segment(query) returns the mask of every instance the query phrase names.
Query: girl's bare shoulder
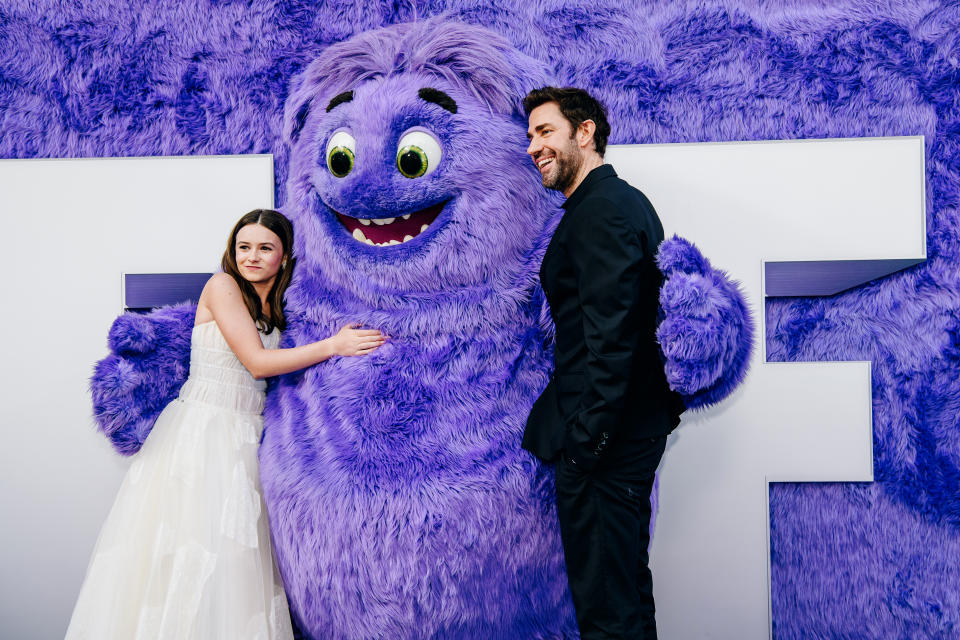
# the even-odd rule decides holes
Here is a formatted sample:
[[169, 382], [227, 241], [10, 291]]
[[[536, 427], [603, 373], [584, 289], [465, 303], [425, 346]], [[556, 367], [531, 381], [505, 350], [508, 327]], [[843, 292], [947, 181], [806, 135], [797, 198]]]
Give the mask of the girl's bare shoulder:
[[220, 272], [212, 275], [208, 280], [204, 287], [204, 290], [211, 289], [216, 291], [225, 290], [233, 291], [240, 289], [233, 277], [226, 273]]
[[197, 303], [197, 323], [213, 318], [214, 309], [223, 308], [226, 301], [241, 293], [236, 281], [227, 273], [216, 273], [206, 282]]

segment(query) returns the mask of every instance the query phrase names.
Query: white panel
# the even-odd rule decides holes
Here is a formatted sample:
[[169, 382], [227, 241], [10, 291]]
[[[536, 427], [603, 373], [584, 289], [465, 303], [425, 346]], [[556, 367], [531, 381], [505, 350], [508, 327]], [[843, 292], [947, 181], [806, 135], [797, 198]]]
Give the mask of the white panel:
[[107, 354], [107, 328], [121, 309], [121, 272], [200, 272], [217, 270], [231, 227], [242, 214], [254, 208], [273, 207], [273, 157], [255, 156], [0, 161], [0, 209], [4, 227], [5, 312], [0, 320], [3, 331], [0, 418], [5, 442], [0, 454], [0, 562], [4, 576], [0, 590], [0, 617], [5, 638], [62, 638], [94, 543], [127, 464], [94, 429], [87, 386], [94, 362]]
[[670, 439], [660, 473], [660, 510], [651, 553], [660, 636], [667, 640], [710, 638], [745, 640], [769, 637], [769, 588], [768, 481], [872, 481], [871, 385], [869, 363], [766, 363], [763, 353], [762, 262], [766, 260], [813, 260], [921, 258], [925, 257], [923, 139], [918, 137], [774, 142], [615, 146], [608, 150], [607, 159], [626, 180], [646, 193], [659, 213], [668, 236], [677, 233], [695, 242], [714, 263], [742, 283], [757, 317], [757, 348], [746, 383], [730, 399], [706, 413], [688, 415]]

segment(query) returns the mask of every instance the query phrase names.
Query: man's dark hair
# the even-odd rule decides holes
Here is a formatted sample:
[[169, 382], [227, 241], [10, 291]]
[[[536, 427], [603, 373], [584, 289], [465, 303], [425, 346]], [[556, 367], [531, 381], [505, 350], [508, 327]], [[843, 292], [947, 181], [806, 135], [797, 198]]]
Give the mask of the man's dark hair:
[[570, 87], [559, 88], [553, 87], [543, 87], [529, 92], [523, 101], [523, 107], [527, 116], [537, 107], [550, 102], [556, 102], [563, 116], [568, 120], [574, 132], [585, 120], [592, 120], [596, 126], [593, 138], [596, 151], [600, 156], [604, 155], [610, 128], [606, 115], [606, 110], [603, 105], [586, 91], [582, 89]]

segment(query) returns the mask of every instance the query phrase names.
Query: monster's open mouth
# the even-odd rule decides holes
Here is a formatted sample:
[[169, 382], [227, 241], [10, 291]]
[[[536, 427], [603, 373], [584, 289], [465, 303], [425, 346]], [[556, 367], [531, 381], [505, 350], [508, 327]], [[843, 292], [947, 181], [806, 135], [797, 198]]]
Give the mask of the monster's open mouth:
[[383, 246], [398, 245], [413, 239], [426, 230], [442, 211], [448, 201], [444, 201], [421, 210], [402, 215], [398, 217], [370, 219], [356, 218], [335, 212], [341, 223], [355, 240], [374, 246]]

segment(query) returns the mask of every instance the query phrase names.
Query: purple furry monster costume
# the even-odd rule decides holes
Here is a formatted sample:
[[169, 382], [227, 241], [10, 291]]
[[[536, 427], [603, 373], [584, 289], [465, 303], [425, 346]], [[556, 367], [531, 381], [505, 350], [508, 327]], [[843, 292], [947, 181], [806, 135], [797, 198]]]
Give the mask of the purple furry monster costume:
[[[286, 132], [291, 148], [287, 209], [297, 228], [298, 280], [286, 296], [291, 322], [285, 338], [298, 344], [327, 336], [339, 326], [357, 318], [390, 334], [391, 342], [367, 358], [344, 359], [283, 378], [271, 396], [260, 464], [279, 562], [298, 623], [318, 638], [479, 638], [574, 637], [575, 629], [553, 507], [551, 476], [519, 447], [520, 432], [532, 400], [546, 384], [549, 370], [542, 298], [533, 296], [536, 270], [557, 204], [544, 193], [522, 153], [524, 130], [513, 115], [516, 98], [524, 92], [522, 59], [483, 31], [456, 24], [430, 21], [370, 32], [333, 46], [307, 69], [288, 99]], [[364, 219], [411, 217], [428, 220], [432, 206], [443, 203], [443, 209], [425, 231], [403, 245], [371, 246], [352, 238], [333, 212]], [[434, 173], [407, 179], [397, 168], [398, 140], [414, 127], [434, 134], [444, 153]], [[326, 166], [327, 141], [339, 129], [356, 138], [356, 165], [345, 178], [336, 178]], [[456, 114], [417, 95], [424, 88], [441, 90], [456, 101]], [[331, 97], [352, 90], [353, 99], [326, 112]]]
[[[556, 519], [552, 470], [519, 448], [523, 425], [552, 368], [552, 327], [536, 272], [560, 213], [557, 196], [545, 190], [524, 151], [525, 120], [517, 106], [527, 89], [545, 84], [541, 67], [486, 29], [436, 18], [365, 33], [331, 47], [302, 74], [288, 99], [285, 133], [290, 150], [286, 211], [296, 226], [297, 272], [285, 301], [289, 325], [283, 347], [324, 338], [357, 319], [392, 336], [388, 344], [367, 357], [337, 359], [278, 379], [269, 392], [260, 457], [262, 481], [277, 555], [295, 620], [310, 637], [327, 639], [410, 638], [577, 638]], [[661, 251], [661, 267], [669, 277], [660, 296], [667, 316], [659, 331], [671, 382], [694, 408], [723, 398], [743, 376], [753, 333], [741, 295], [690, 244], [676, 239]], [[187, 335], [193, 308], [179, 306], [144, 317], [122, 316], [111, 331], [112, 355], [99, 364], [93, 381], [95, 409], [102, 428], [123, 453], [133, 453], [146, 436], [155, 416], [183, 380], [188, 347], [176, 335]], [[406, 217], [427, 225], [414, 239], [391, 246], [372, 246], [350, 234], [362, 220]], [[434, 137], [443, 153], [422, 176], [411, 178], [398, 171], [398, 144], [410, 130]], [[329, 140], [340, 131], [349, 136], [353, 161], [340, 178], [327, 166]]]

